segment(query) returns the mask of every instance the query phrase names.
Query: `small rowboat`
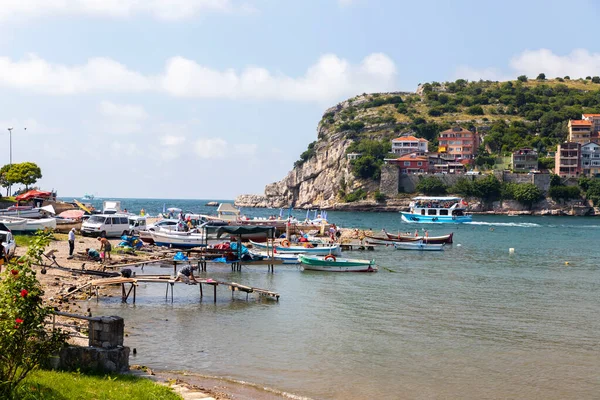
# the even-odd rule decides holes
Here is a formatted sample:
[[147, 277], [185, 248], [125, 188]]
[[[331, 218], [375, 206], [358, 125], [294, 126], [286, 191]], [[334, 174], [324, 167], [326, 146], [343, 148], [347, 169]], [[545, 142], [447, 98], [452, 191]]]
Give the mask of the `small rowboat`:
[[169, 233], [155, 232], [151, 231], [150, 234], [154, 242], [158, 246], [163, 246], [177, 248], [183, 248], [206, 247], [206, 240], [204, 235], [197, 234], [193, 233], [183, 234], [175, 234]]
[[338, 257], [338, 258], [332, 255], [324, 256], [326, 257], [301, 254], [297, 257], [305, 270], [319, 271], [336, 272], [376, 272], [378, 269], [374, 260], [370, 260], [350, 259]]
[[447, 235], [435, 236], [412, 236], [404, 234], [395, 235], [385, 232], [387, 238], [393, 241], [400, 242], [413, 242], [422, 240], [427, 243], [435, 244], [439, 244], [443, 243], [452, 244], [453, 242], [453, 232]]
[[[286, 240], [283, 240], [280, 245], [276, 245], [275, 248], [276, 253], [289, 254], [299, 254], [322, 255], [324, 256], [330, 254], [337, 255], [341, 255], [341, 250], [339, 244], [327, 246], [309, 247], [303, 245], [293, 246]], [[258, 243], [251, 240], [250, 242], [254, 248], [261, 250], [267, 250], [267, 244], [265, 243]], [[274, 247], [270, 244], [268, 248], [270, 250]]]
[[407, 250], [428, 251], [444, 251], [444, 244], [431, 244], [420, 241], [418, 242], [395, 242], [394, 245], [395, 249], [400, 250]]

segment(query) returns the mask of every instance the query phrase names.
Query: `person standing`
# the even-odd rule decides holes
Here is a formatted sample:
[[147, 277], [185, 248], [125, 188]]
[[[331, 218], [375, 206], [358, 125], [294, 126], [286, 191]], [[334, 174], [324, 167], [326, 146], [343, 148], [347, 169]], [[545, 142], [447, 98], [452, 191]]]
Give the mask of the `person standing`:
[[104, 262], [106, 262], [106, 260], [111, 260], [111, 255], [110, 255], [112, 248], [112, 246], [110, 242], [104, 237], [98, 238], [101, 244], [100, 249], [101, 252], [104, 252]]
[[69, 231], [68, 236], [69, 250], [69, 254], [68, 259], [72, 259], [75, 245], [75, 228], [73, 228]]

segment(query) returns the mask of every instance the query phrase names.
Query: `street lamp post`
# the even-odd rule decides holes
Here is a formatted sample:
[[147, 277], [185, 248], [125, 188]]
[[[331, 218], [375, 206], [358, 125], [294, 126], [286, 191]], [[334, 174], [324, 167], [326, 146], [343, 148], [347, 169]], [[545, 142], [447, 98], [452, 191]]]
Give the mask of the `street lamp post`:
[[9, 134], [9, 165], [13, 166], [12, 165], [12, 132], [13, 128], [11, 127], [8, 128]]

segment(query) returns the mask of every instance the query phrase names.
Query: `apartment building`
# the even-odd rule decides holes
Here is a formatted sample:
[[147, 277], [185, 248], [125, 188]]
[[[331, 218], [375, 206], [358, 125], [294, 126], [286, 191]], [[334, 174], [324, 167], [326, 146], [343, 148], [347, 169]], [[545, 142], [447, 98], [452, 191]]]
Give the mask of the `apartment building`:
[[475, 157], [479, 144], [479, 135], [461, 127], [457, 126], [441, 132], [439, 136], [439, 145], [438, 150], [442, 153], [446, 153], [454, 156], [454, 159], [471, 159]]
[[576, 142], [566, 142], [557, 146], [557, 149], [555, 157], [555, 173], [562, 177], [577, 177], [580, 172], [579, 162], [580, 158], [581, 144]]

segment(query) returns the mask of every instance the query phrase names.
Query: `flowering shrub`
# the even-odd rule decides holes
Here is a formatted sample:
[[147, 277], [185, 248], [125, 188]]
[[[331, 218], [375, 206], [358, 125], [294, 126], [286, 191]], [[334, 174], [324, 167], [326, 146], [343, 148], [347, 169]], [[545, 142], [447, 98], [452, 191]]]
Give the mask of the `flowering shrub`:
[[27, 374], [38, 367], [61, 348], [66, 339], [66, 334], [59, 330], [49, 331], [44, 324], [45, 318], [53, 313], [52, 308], [45, 306], [42, 301], [43, 292], [32, 265], [41, 262], [41, 255], [50, 241], [51, 236], [47, 233], [39, 232], [33, 239], [26, 254], [17, 260], [13, 259], [1, 275], [0, 290], [0, 398], [12, 398], [15, 390]]

